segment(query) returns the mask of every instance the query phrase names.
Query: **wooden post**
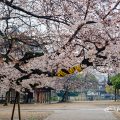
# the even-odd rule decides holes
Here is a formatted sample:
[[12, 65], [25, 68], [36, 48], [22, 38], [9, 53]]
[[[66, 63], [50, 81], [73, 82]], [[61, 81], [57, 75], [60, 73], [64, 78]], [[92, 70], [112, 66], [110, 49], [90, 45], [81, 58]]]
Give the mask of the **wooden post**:
[[43, 91], [41, 89], [41, 103], [43, 103]]
[[38, 91], [36, 92], [37, 96], [37, 104], [39, 101], [39, 96], [40, 96]]
[[51, 102], [51, 89], [50, 91], [50, 104]]
[[11, 120], [13, 120], [15, 108], [17, 96], [17, 94], [16, 94], [14, 102], [14, 104], [12, 112]]
[[45, 103], [45, 89], [43, 92], [43, 103]]
[[49, 103], [49, 91], [47, 91], [47, 103]]
[[20, 107], [20, 93], [18, 92], [16, 92], [15, 101], [14, 99], [14, 104], [12, 112], [11, 120], [13, 120], [14, 114], [16, 103], [17, 101], [18, 106], [18, 110], [19, 120], [21, 120]]
[[47, 103], [47, 91], [45, 91], [45, 103]]
[[49, 89], [49, 103], [51, 103], [51, 91]]
[[17, 94], [17, 98], [18, 110], [19, 120], [21, 120], [21, 116], [20, 109], [20, 93], [19, 92], [15, 93]]
[[39, 94], [39, 103], [43, 103], [41, 101], [43, 100], [41, 98], [42, 94], [40, 89]]
[[42, 103], [44, 103], [44, 91], [42, 89]]

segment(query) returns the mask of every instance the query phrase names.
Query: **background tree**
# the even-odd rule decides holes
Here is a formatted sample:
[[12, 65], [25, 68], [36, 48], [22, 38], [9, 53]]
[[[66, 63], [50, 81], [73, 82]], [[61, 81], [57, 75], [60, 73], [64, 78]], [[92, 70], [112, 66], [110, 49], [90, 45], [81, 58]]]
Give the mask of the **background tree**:
[[114, 86], [106, 85], [105, 88], [106, 92], [110, 94], [114, 94], [114, 90], [115, 91], [113, 87]]
[[117, 99], [117, 95], [119, 95], [120, 83], [120, 73], [118, 73], [118, 74], [112, 77], [111, 76], [111, 81], [113, 86], [115, 89], [115, 102]]
[[80, 94], [84, 93], [87, 94], [87, 91], [91, 90], [95, 90], [94, 91], [98, 88], [98, 81], [94, 75], [88, 72], [86, 73], [81, 73], [70, 75], [60, 79], [53, 81], [54, 83], [53, 87], [58, 91], [63, 91], [64, 93], [62, 97], [62, 98], [61, 102], [65, 102], [69, 100], [68, 98], [69, 98], [68, 94], [70, 93], [68, 92], [74, 91], [72, 92], [78, 91], [82, 93]]

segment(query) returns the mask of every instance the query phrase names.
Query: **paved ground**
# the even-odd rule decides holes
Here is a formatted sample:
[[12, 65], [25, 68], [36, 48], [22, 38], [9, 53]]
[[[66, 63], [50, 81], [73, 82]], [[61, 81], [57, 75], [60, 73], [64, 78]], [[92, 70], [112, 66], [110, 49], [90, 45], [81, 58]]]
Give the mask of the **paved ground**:
[[[26, 115], [30, 116], [31, 113], [37, 114], [39, 115], [45, 113], [49, 114], [49, 115], [45, 120], [120, 120], [120, 117], [116, 118], [114, 114], [112, 112], [114, 111], [107, 111], [106, 107], [107, 109], [110, 106], [116, 106], [116, 107], [120, 105], [120, 102], [106, 101], [96, 101], [98, 102], [92, 101], [94, 102], [82, 102], [68, 103], [50, 104], [22, 104], [21, 107], [21, 111]], [[11, 113], [12, 107], [14, 105], [11, 105], [4, 107], [1, 105], [0, 106], [0, 118], [1, 118], [1, 116], [8, 118], [8, 119], [4, 119], [4, 120], [5, 120], [9, 120], [9, 119], [8, 114], [10, 117]], [[39, 119], [35, 119], [35, 120], [39, 120]], [[40, 120], [44, 120], [43, 119], [40, 119]], [[26, 120], [25, 118], [24, 120]]]
[[54, 114], [50, 115], [47, 119], [44, 120], [120, 120], [119, 118], [117, 118], [113, 115], [113, 111], [109, 111], [105, 109], [109, 107], [109, 105], [105, 104], [99, 104], [91, 103], [93, 104], [89, 103], [91, 104], [87, 103], [83, 103], [82, 105], [78, 103], [79, 104], [69, 105], [64, 105], [64, 108], [60, 108], [59, 110], [59, 108], [56, 110], [54, 110]]
[[105, 111], [104, 108], [92, 108], [94, 109], [90, 108], [92, 109], [84, 108], [82, 108], [77, 109], [73, 109], [69, 110], [65, 109], [61, 110], [55, 110], [54, 114], [53, 114], [46, 119], [47, 120], [118, 120], [113, 116], [112, 112]]

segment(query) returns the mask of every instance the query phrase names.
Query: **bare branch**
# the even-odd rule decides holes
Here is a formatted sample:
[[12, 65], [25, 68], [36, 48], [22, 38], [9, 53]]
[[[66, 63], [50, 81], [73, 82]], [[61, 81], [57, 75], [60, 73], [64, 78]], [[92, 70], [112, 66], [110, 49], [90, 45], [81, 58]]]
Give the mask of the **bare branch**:
[[116, 7], [120, 4], [120, 0], [118, 0], [114, 7], [103, 17], [103, 20], [106, 19], [109, 14], [115, 9], [116, 9]]
[[84, 20], [86, 20], [86, 19], [88, 12], [90, 4], [90, 0], [88, 0], [87, 7], [85, 14]]

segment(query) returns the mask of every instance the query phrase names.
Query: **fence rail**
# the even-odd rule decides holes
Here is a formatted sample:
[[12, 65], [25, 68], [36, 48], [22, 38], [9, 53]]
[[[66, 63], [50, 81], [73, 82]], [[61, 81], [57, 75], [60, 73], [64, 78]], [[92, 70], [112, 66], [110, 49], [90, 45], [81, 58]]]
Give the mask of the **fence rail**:
[[[6, 97], [2, 97], [4, 96], [0, 97], [0, 103], [5, 103], [6, 101]], [[10, 103], [14, 103], [15, 97], [9, 97], [9, 99], [7, 101]], [[24, 103], [23, 99], [21, 98], [20, 97], [20, 102], [23, 103]]]

